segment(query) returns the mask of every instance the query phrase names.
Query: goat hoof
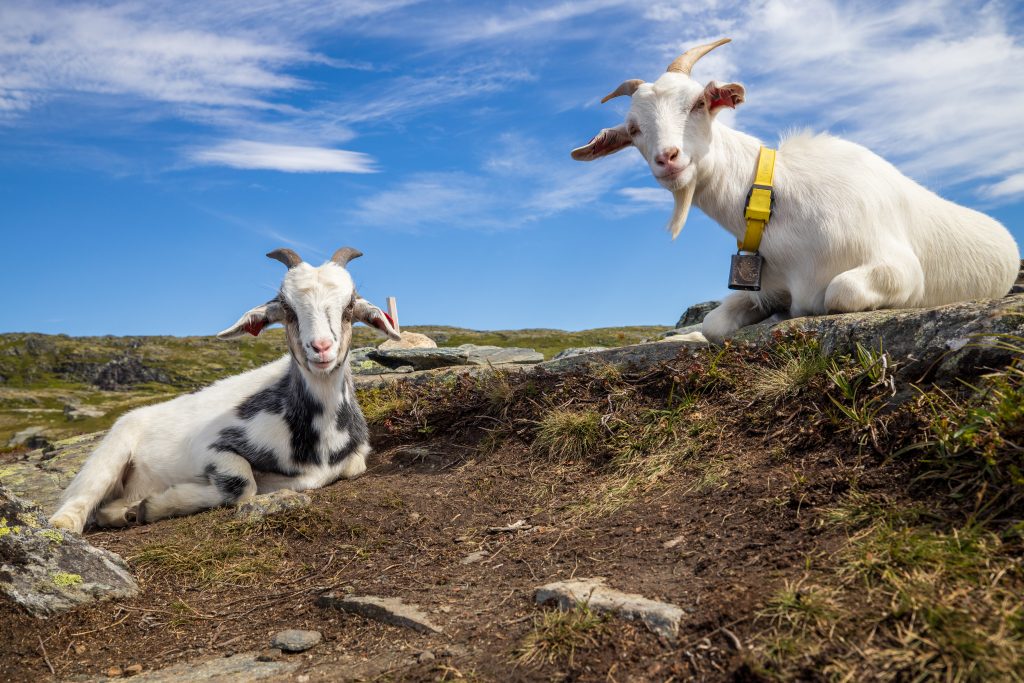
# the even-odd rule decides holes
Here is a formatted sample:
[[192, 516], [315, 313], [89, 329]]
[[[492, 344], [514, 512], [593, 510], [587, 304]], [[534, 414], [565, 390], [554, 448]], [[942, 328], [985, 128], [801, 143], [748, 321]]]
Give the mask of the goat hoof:
[[146, 510], [146, 501], [143, 500], [127, 507], [125, 511], [125, 519], [128, 523], [135, 524], [145, 524]]

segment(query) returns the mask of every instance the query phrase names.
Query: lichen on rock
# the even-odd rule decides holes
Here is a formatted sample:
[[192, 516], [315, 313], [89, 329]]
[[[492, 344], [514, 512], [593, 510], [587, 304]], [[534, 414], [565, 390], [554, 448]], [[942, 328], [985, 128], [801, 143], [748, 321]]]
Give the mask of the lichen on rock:
[[93, 601], [135, 596], [139, 589], [123, 560], [116, 554], [94, 547], [77, 535], [50, 527], [37, 506], [17, 497], [0, 484], [0, 595], [37, 617], [50, 616]]

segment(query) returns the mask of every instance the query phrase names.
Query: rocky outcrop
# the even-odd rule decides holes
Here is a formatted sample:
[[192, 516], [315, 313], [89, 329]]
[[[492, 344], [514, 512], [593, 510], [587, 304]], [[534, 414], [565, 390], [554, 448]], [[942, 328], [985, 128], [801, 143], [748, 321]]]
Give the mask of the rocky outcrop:
[[170, 379], [167, 374], [159, 370], [145, 366], [140, 359], [134, 356], [126, 356], [114, 359], [101, 366], [98, 370], [92, 384], [103, 390], [121, 390], [128, 389], [137, 384], [148, 382], [170, 383]]
[[837, 315], [796, 318], [772, 325], [764, 324], [743, 328], [732, 337], [734, 341], [765, 343], [778, 337], [800, 332], [817, 336], [824, 354], [853, 354], [858, 344], [869, 349], [882, 349], [898, 362], [897, 373], [907, 380], [938, 380], [974, 376], [988, 368], [1002, 367], [1020, 357], [1023, 344], [1019, 341], [1024, 335], [1024, 295], [1014, 295], [999, 299], [957, 303], [935, 308], [886, 310]]
[[99, 600], [130, 597], [137, 594], [139, 588], [119, 555], [92, 546], [77, 535], [50, 527], [38, 508], [19, 498], [0, 484], [0, 593], [34, 616], [45, 617], [69, 610], [79, 605]]

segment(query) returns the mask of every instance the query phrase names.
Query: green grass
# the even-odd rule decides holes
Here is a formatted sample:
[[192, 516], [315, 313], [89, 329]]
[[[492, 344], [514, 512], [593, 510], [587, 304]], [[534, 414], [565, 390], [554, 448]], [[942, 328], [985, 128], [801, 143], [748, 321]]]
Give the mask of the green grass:
[[593, 460], [600, 451], [607, 431], [602, 422], [602, 416], [598, 412], [591, 410], [552, 409], [540, 419], [533, 448], [553, 460]]
[[608, 617], [591, 611], [584, 602], [569, 610], [549, 609], [534, 617], [532, 629], [523, 639], [515, 654], [517, 663], [528, 665], [550, 664], [563, 662], [572, 667], [577, 650], [596, 647], [600, 636], [606, 632]]

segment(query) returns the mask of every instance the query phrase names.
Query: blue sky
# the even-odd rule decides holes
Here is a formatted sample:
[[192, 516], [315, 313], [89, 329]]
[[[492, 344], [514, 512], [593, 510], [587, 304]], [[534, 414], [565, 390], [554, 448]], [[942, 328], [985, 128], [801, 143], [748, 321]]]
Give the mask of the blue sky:
[[402, 324], [449, 324], [482, 329], [671, 324], [688, 304], [724, 295], [731, 239], [696, 210], [676, 242], [665, 233], [672, 195], [657, 187], [635, 149], [589, 164], [571, 161], [569, 151], [623, 118], [628, 102], [598, 100], [625, 78], [653, 79], [686, 47], [727, 35], [734, 40], [700, 62], [694, 77], [744, 83], [748, 100], [726, 122], [772, 142], [792, 128], [827, 130], [868, 145], [944, 196], [994, 215], [1024, 243], [1024, 14], [1019, 2], [688, 1], [454, 2], [399, 0], [224, 0], [63, 2], [0, 0], [0, 228], [8, 255], [0, 274], [4, 303], [0, 330], [82, 334], [210, 334], [224, 328], [246, 309], [271, 297], [284, 269], [262, 254], [287, 245], [315, 263], [345, 244], [366, 252], [349, 267], [366, 298], [398, 297]]

